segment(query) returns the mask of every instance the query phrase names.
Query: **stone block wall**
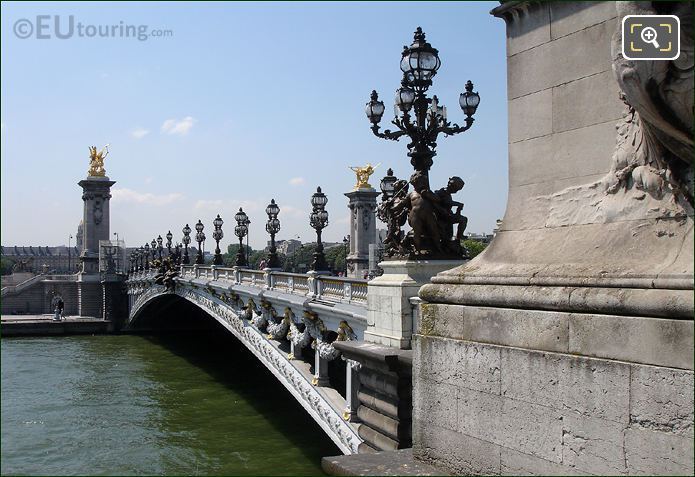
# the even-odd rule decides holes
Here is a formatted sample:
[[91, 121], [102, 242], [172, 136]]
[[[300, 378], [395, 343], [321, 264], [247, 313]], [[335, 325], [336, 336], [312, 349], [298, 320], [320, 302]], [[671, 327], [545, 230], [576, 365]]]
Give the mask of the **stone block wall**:
[[358, 430], [359, 435], [364, 441], [359, 448], [359, 453], [372, 453], [378, 451], [402, 449], [412, 447], [412, 351], [357, 341], [335, 341], [334, 346], [343, 353], [344, 357], [359, 363], [357, 376], [359, 381], [357, 396], [357, 422], [361, 423]]
[[59, 281], [48, 280], [36, 282], [34, 285], [15, 293], [9, 293], [2, 297], [1, 303], [2, 315], [25, 314], [44, 314], [53, 313], [52, 300], [55, 295], [60, 295], [64, 301], [64, 313], [67, 315], [78, 315], [77, 284], [73, 281]]
[[[413, 440], [416, 457], [458, 474], [549, 475], [593, 474], [598, 475], [693, 474], [693, 321], [523, 310], [454, 305], [424, 304], [414, 350]], [[608, 326], [613, 340], [606, 339]]]
[[[613, 166], [623, 160], [648, 170], [624, 134], [627, 123], [639, 126], [639, 142], [649, 135], [649, 126], [637, 107], [629, 114], [619, 99], [621, 90], [634, 104], [636, 92], [621, 89], [613, 73], [614, 66], [622, 82], [634, 81], [629, 65], [623, 63], [612, 40], [621, 22], [617, 11], [644, 11], [652, 2], [519, 2], [505, 2], [492, 12], [507, 22], [509, 125], [509, 200], [501, 229], [487, 249], [468, 264], [439, 274], [420, 290], [422, 319], [414, 337], [413, 456], [453, 472], [466, 474], [597, 475], [693, 474], [693, 211], [683, 198], [668, 190], [644, 192], [644, 183], [633, 179], [621, 184]], [[686, 99], [692, 82], [675, 83]], [[649, 96], [670, 115], [668, 101]], [[692, 11], [683, 13], [686, 20], [692, 19]], [[658, 88], [677, 87], [664, 82]]]
[[78, 290], [79, 312], [79, 316], [99, 317], [103, 317], [103, 291], [102, 284], [98, 281], [85, 281], [81, 282], [78, 282]]

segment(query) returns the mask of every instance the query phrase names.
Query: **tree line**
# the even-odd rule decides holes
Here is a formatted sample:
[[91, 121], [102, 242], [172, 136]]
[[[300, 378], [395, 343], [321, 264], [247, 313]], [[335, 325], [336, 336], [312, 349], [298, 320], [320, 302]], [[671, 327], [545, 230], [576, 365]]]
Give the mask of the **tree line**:
[[[313, 255], [316, 250], [316, 244], [303, 244], [291, 254], [286, 254], [278, 253], [278, 257], [283, 271], [297, 273], [303, 273], [309, 270], [311, 264], [313, 259]], [[325, 249], [324, 252], [329, 268], [334, 274], [345, 272], [346, 262], [346, 249], [342, 244]], [[268, 252], [265, 250], [255, 250], [249, 246], [243, 245], [248, 259], [249, 266], [255, 269], [259, 268], [263, 260], [267, 260]], [[223, 255], [223, 259], [225, 266], [233, 267], [236, 261], [236, 256], [240, 248], [240, 244], [230, 244], [227, 248], [227, 252]], [[213, 258], [208, 258], [210, 264]]]

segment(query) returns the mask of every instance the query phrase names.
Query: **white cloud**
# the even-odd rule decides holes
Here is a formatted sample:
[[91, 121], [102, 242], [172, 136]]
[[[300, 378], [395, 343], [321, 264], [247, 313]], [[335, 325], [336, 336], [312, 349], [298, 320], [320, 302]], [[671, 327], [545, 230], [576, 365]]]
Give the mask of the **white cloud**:
[[172, 135], [176, 134], [181, 135], [186, 135], [190, 130], [193, 126], [196, 121], [192, 116], [188, 116], [180, 120], [174, 119], [169, 119], [165, 120], [161, 127], [161, 133]]
[[146, 129], [142, 128], [137, 128], [130, 132], [131, 137], [135, 138], [136, 139], [140, 139], [147, 135], [150, 131]]
[[219, 210], [223, 204], [223, 200], [198, 200], [195, 204], [194, 208], [197, 210], [201, 210], [212, 211]]
[[302, 177], [294, 177], [289, 180], [289, 184], [295, 186], [304, 185], [305, 183], [305, 179]]
[[293, 206], [288, 205], [284, 205], [280, 207], [280, 218], [284, 217], [301, 218], [308, 217], [309, 213], [305, 210], [297, 208]]
[[180, 200], [184, 197], [183, 194], [177, 193], [173, 193], [158, 195], [150, 193], [143, 193], [125, 188], [120, 189], [112, 189], [112, 199], [117, 202], [130, 203], [145, 204], [157, 206], [163, 206], [168, 205]]

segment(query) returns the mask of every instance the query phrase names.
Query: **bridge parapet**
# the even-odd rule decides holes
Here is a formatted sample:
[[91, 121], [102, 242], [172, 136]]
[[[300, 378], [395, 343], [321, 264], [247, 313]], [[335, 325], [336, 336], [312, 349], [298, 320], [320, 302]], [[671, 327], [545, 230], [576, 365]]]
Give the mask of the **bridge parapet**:
[[[226, 282], [268, 290], [274, 290], [298, 296], [310, 296], [317, 299], [332, 302], [347, 303], [359, 306], [366, 307], [367, 301], [367, 280], [323, 275], [311, 275], [292, 273], [273, 270], [252, 270], [235, 267], [227, 267], [192, 265], [181, 265], [180, 278], [185, 280], [196, 279], [203, 279]], [[144, 276], [148, 273], [153, 274], [154, 272], [141, 271], [130, 275], [134, 279]]]

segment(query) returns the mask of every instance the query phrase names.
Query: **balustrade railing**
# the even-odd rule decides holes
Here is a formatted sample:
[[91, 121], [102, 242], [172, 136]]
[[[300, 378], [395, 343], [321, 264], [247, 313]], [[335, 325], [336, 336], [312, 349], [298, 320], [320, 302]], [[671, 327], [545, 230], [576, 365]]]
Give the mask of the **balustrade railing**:
[[[313, 277], [309, 275], [277, 271], [270, 271], [243, 269], [232, 267], [224, 267], [200, 265], [182, 265], [180, 271], [180, 277], [186, 279], [200, 278], [208, 280], [222, 280], [254, 287], [271, 289], [299, 295], [312, 295], [319, 299], [326, 301], [366, 304], [367, 300], [367, 280], [321, 275]], [[132, 272], [128, 279], [144, 279], [151, 278], [157, 272], [153, 270]]]

